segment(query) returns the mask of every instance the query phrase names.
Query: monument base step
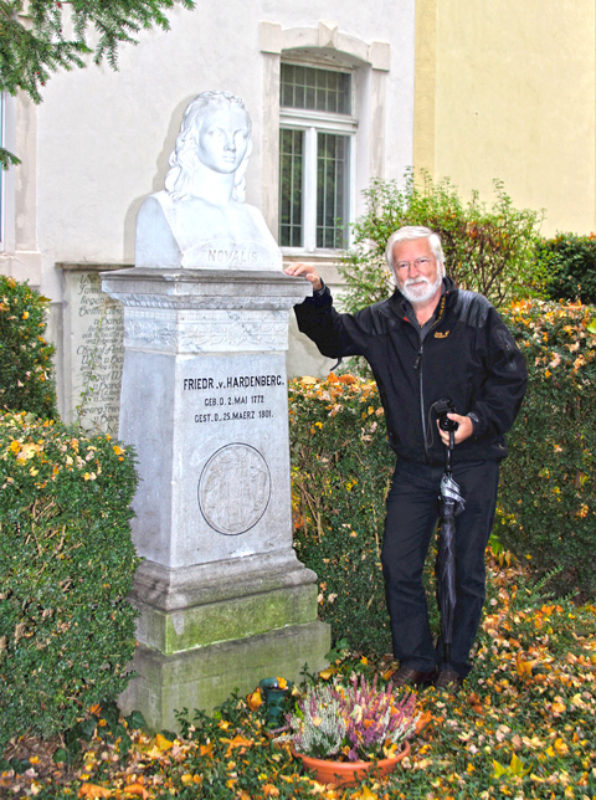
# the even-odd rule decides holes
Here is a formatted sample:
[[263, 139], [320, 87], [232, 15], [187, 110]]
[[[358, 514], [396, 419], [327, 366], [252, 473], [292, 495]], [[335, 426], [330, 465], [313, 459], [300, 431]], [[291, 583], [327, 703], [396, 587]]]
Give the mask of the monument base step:
[[304, 567], [292, 551], [276, 556], [254, 556], [206, 565], [170, 570], [147, 561], [143, 562], [138, 569], [131, 598], [139, 613], [137, 624], [137, 640], [145, 647], [170, 655], [228, 640], [239, 640], [287, 627], [307, 624], [317, 620], [317, 600], [318, 586], [315, 573]]
[[328, 664], [325, 657], [330, 648], [330, 627], [319, 620], [307, 624], [286, 626], [257, 636], [216, 643], [169, 655], [138, 644], [131, 668], [136, 674], [118, 701], [124, 715], [138, 709], [152, 729], [175, 731], [179, 728], [175, 712], [187, 709], [191, 717], [195, 709], [210, 712], [237, 691], [242, 697], [254, 690], [262, 678], [279, 676], [294, 682], [300, 681], [305, 664], [310, 674], [322, 669]]

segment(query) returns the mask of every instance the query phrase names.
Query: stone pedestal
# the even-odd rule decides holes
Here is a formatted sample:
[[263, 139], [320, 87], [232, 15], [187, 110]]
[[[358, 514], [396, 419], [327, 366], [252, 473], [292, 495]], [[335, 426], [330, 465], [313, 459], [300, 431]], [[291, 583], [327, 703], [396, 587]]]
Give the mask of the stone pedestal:
[[175, 709], [211, 709], [235, 691], [250, 692], [263, 677], [278, 674], [295, 681], [306, 663], [311, 671], [323, 668], [330, 641], [329, 627], [317, 620], [317, 576], [299, 562], [292, 548], [292, 536], [285, 352], [290, 308], [310, 293], [310, 284], [275, 272], [247, 272], [179, 269], [163, 270], [136, 268], [102, 274], [103, 290], [124, 305], [124, 354], [119, 437], [136, 449], [140, 482], [134, 503], [133, 537], [142, 562], [135, 579], [133, 601], [139, 610], [137, 651], [133, 667], [137, 675], [121, 699], [124, 710], [140, 709], [154, 728], [175, 728]]

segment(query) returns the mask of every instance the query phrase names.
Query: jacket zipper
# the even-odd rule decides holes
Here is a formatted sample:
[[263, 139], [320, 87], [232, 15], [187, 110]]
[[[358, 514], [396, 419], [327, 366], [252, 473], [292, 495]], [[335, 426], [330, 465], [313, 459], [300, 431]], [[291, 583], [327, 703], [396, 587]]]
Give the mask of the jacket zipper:
[[414, 365], [414, 369], [418, 372], [419, 400], [422, 429], [423, 443], [426, 463], [428, 462], [427, 439], [426, 422], [424, 408], [423, 391], [422, 359], [424, 348], [423, 340], [421, 340]]
[[[423, 440], [423, 445], [426, 463], [430, 462], [427, 440], [426, 418], [424, 406], [423, 391], [422, 359], [424, 350], [424, 339], [420, 337], [420, 342], [415, 363], [414, 368], [418, 373], [419, 378], [418, 382], [419, 386], [419, 398], [421, 421]], [[445, 295], [442, 295], [436, 320], [433, 324], [427, 331], [424, 338], [426, 338], [433, 329], [437, 327], [443, 317], [445, 308]]]

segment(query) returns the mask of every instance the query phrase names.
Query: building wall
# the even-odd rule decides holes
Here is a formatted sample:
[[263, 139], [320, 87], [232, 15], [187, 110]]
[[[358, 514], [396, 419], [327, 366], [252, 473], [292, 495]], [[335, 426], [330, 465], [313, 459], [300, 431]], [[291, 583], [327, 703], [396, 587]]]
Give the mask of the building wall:
[[542, 231], [547, 236], [563, 230], [586, 234], [596, 230], [596, 3], [592, 0], [497, 0], [491, 3], [474, 0], [417, 0], [416, 37], [415, 165], [426, 168], [436, 178], [449, 177], [466, 197], [475, 188], [482, 198], [490, 198], [493, 179], [501, 179], [515, 206], [546, 211]]

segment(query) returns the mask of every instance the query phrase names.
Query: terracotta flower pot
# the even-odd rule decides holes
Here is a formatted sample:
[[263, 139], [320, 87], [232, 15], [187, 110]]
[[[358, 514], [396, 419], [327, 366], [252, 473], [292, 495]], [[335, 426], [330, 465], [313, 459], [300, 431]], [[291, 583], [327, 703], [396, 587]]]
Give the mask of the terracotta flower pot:
[[376, 775], [383, 777], [393, 771], [402, 759], [410, 754], [410, 743], [406, 741], [400, 753], [393, 757], [376, 761], [335, 761], [310, 757], [294, 751], [295, 756], [301, 760], [305, 768], [314, 773], [314, 777], [318, 782], [335, 786], [353, 786], [363, 779], [370, 770]]

